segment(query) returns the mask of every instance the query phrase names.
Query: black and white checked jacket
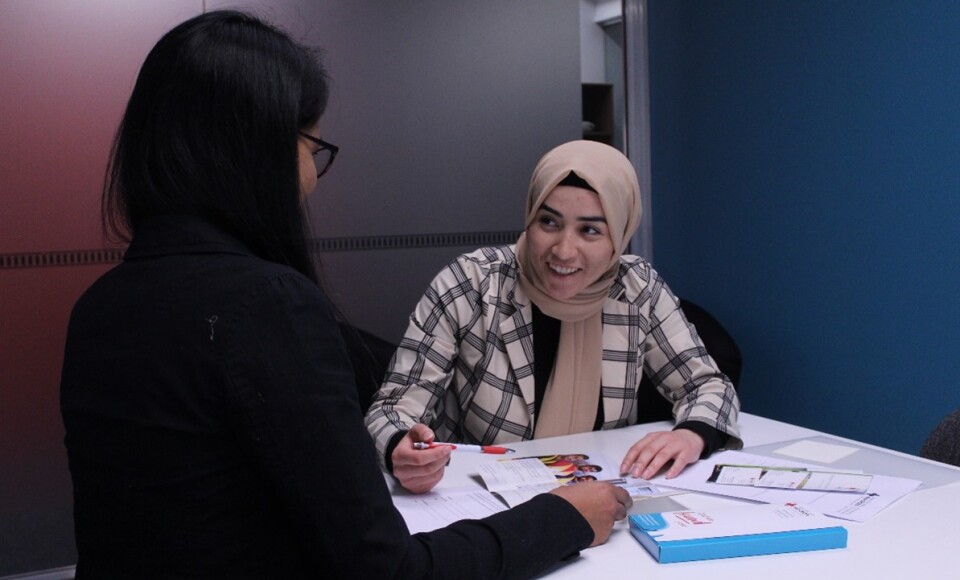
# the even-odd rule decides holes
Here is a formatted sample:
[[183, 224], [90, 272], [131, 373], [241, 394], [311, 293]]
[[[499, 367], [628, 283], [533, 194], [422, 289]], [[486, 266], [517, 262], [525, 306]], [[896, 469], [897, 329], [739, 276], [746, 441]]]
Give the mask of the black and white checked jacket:
[[[482, 248], [457, 258], [436, 276], [412, 314], [409, 325], [365, 420], [382, 459], [392, 437], [420, 422], [430, 425], [440, 441], [498, 445], [534, 437], [534, 357], [531, 302], [520, 288], [514, 246]], [[725, 448], [742, 447], [737, 424], [739, 402], [734, 389], [707, 353], [693, 327], [686, 322], [676, 298], [650, 264], [638, 256], [622, 256], [619, 271], [602, 310], [603, 354], [601, 388], [605, 430], [637, 423], [636, 392], [645, 371], [661, 394], [674, 403], [675, 421], [699, 420], [731, 436]]]

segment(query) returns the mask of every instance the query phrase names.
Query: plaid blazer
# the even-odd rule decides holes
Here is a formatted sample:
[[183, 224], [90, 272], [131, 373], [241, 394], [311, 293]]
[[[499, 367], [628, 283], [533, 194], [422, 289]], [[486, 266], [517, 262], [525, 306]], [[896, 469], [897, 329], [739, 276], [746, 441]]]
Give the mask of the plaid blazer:
[[[531, 302], [520, 288], [514, 246], [482, 248], [457, 258], [437, 275], [413, 312], [406, 332], [391, 362], [384, 381], [364, 419], [382, 457], [393, 436], [421, 422], [431, 426], [439, 440], [480, 444], [500, 444], [534, 437], [534, 357]], [[731, 436], [726, 448], [742, 447], [737, 424], [739, 402], [732, 384], [718, 369], [663, 280], [643, 258], [628, 255], [621, 258], [620, 268], [602, 310], [603, 354], [601, 388], [605, 430], [637, 423], [636, 391], [645, 372], [662, 395], [672, 401], [675, 421], [699, 420]]]

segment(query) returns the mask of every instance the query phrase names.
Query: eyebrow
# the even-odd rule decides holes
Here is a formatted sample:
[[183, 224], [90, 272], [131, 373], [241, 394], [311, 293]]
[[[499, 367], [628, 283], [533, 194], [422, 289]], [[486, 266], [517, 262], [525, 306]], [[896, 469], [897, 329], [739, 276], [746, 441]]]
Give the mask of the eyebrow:
[[[577, 218], [577, 221], [586, 222], [597, 222], [608, 223], [604, 216], [581, 216]], [[545, 203], [542, 203], [540, 208], [561, 218], [564, 217], [562, 213], [551, 207]]]

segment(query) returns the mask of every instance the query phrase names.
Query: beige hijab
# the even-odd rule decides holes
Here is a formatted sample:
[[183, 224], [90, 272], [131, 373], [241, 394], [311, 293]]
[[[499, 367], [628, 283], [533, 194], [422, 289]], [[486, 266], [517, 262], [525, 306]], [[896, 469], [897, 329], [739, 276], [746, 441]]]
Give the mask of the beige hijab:
[[521, 288], [544, 313], [562, 321], [557, 356], [536, 421], [535, 438], [590, 431], [595, 421], [600, 390], [602, 355], [602, 307], [617, 274], [620, 259], [638, 225], [641, 213], [641, 201], [638, 180], [630, 161], [615, 148], [594, 141], [573, 141], [554, 148], [541, 159], [535, 169], [530, 184], [526, 205], [525, 229], [531, 225], [540, 206], [560, 182], [573, 172], [597, 191], [615, 250], [605, 274], [574, 297], [567, 300], [559, 300], [549, 296], [528, 252], [525, 232], [517, 241], [517, 250]]

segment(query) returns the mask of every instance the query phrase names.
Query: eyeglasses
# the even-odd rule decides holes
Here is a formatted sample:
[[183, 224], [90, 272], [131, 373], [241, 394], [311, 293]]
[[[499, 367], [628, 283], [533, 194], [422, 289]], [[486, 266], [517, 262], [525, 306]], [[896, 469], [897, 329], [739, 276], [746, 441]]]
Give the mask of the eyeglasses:
[[312, 154], [317, 172], [318, 179], [324, 175], [330, 168], [339, 151], [339, 147], [323, 140], [303, 132], [299, 132], [301, 136], [316, 144], [319, 148]]

